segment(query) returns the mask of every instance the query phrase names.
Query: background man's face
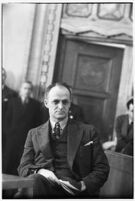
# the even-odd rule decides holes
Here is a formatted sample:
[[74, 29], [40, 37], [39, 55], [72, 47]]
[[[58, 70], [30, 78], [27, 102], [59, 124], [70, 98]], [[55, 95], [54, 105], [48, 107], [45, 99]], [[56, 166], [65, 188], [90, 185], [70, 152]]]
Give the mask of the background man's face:
[[6, 79], [6, 73], [4, 69], [2, 69], [2, 83], [4, 86]]
[[30, 96], [32, 88], [31, 90], [31, 84], [27, 83], [23, 83], [20, 89], [20, 95], [25, 98], [28, 98]]
[[70, 94], [69, 92], [65, 87], [61, 86], [57, 86], [53, 87], [50, 91], [46, 100], [45, 99], [45, 104], [46, 106], [49, 110], [50, 117], [52, 120], [56, 122], [59, 121], [64, 120], [67, 116], [68, 118], [68, 114], [70, 106], [70, 102], [71, 102], [70, 98]]
[[133, 120], [133, 119], [134, 113], [133, 115], [134, 110], [134, 106], [135, 105], [131, 104], [130, 103], [128, 113], [131, 119]]

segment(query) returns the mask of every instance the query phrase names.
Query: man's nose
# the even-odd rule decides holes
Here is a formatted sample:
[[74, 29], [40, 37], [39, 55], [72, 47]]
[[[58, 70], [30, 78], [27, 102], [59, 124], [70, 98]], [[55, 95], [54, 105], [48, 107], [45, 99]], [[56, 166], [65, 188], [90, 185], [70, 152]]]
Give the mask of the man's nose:
[[63, 107], [63, 103], [61, 102], [60, 101], [58, 105], [59, 109], [62, 109]]

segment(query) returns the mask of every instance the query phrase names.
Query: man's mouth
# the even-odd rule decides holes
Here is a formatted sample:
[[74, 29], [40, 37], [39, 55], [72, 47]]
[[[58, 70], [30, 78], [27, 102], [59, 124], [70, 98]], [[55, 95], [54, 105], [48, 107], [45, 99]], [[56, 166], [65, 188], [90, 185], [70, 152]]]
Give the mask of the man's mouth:
[[56, 111], [56, 113], [60, 114], [64, 114], [64, 111]]

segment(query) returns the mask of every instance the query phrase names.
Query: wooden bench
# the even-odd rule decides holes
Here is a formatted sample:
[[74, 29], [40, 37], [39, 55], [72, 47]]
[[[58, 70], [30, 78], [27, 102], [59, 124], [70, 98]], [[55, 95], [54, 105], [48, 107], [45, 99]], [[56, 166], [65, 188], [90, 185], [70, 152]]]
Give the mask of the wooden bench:
[[3, 190], [8, 189], [24, 188], [29, 188], [33, 187], [33, 179], [26, 177], [28, 178], [16, 176], [14, 175], [2, 174], [2, 188]]
[[25, 188], [23, 189], [29, 188], [29, 191], [32, 195], [33, 193], [33, 179], [28, 177], [27, 178], [25, 177], [21, 177], [13, 175], [3, 174], [2, 175], [2, 183], [3, 197], [7, 196], [6, 197], [7, 198], [11, 198], [10, 197], [12, 195], [12, 193], [11, 194], [10, 196], [10, 193], [9, 193], [9, 197], [8, 196], [8, 195], [4, 195], [8, 193], [7, 192], [11, 192], [10, 191], [12, 192], [12, 189], [14, 189]]
[[110, 167], [110, 171], [109, 176], [107, 181], [101, 189], [100, 193], [100, 197], [103, 198], [133, 198], [133, 157], [123, 154], [112, 151], [105, 151], [107, 157], [109, 162]]
[[[110, 167], [110, 171], [109, 176], [107, 181], [101, 189], [100, 194], [100, 198], [133, 198], [133, 157], [128, 156], [123, 154], [111, 151], [106, 151], [105, 153], [108, 159]], [[33, 184], [33, 179], [27, 177], [27, 178], [16, 176], [3, 174], [2, 177], [2, 186], [3, 190], [10, 189], [27, 188], [31, 188], [32, 190]]]

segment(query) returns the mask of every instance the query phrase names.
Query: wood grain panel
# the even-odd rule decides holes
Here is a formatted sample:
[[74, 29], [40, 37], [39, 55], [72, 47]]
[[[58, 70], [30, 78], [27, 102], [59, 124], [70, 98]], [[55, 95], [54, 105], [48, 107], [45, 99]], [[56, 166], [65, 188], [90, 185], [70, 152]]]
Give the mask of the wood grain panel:
[[94, 125], [94, 126], [98, 128], [99, 132], [100, 131], [103, 129], [102, 126], [102, 115], [98, 115], [103, 113], [104, 101], [104, 99], [92, 97], [93, 96], [78, 96], [78, 103], [83, 109], [85, 119], [84, 119], [86, 123], [90, 123]]
[[78, 54], [77, 58], [76, 67], [77, 70], [75, 74], [76, 74], [75, 79], [75, 84], [74, 86], [77, 90], [78, 88], [81, 90], [96, 91], [100, 93], [104, 92], [108, 92], [108, 86], [111, 74], [112, 63], [112, 59], [110, 58], [106, 58], [102, 57], [94, 56], [83, 54]]

